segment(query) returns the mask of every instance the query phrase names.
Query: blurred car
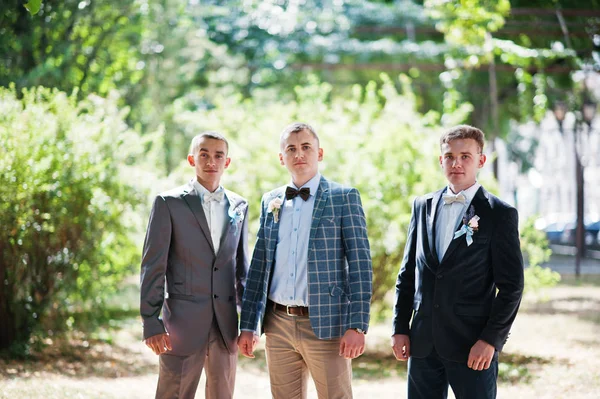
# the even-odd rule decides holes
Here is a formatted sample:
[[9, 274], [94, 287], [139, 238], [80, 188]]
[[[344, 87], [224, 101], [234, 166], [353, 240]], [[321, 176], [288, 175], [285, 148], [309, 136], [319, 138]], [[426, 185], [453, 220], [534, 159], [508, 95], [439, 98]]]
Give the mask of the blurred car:
[[565, 222], [554, 222], [546, 225], [544, 229], [547, 239], [550, 244], [561, 244], [562, 239], [565, 227], [568, 224]]
[[[600, 221], [591, 221], [587, 220], [584, 226], [584, 242], [586, 247], [593, 248], [600, 248], [599, 236], [600, 232]], [[576, 222], [572, 221], [567, 223], [564, 227], [558, 243], [564, 245], [574, 246], [576, 239]]]

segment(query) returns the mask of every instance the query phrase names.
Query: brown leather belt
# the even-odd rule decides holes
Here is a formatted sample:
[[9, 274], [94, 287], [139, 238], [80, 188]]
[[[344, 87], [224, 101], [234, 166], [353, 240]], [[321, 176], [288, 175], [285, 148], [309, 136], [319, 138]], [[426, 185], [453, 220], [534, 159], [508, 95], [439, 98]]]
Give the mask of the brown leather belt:
[[274, 309], [278, 311], [284, 312], [289, 316], [309, 316], [309, 308], [305, 306], [289, 306], [276, 303], [275, 302], [269, 301], [273, 308]]

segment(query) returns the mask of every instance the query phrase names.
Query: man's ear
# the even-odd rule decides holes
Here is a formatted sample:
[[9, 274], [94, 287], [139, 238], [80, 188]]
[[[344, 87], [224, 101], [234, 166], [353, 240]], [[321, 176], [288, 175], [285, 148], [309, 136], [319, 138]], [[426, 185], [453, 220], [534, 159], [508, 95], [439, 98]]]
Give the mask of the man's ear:
[[228, 168], [229, 164], [230, 166], [231, 158], [227, 157], [226, 160], [224, 167], [225, 169]]
[[285, 166], [285, 164], [283, 160], [283, 154], [281, 153], [279, 153], [279, 157], [280, 163], [282, 166]]
[[193, 167], [195, 166], [195, 163], [194, 158], [192, 154], [188, 154], [187, 159], [189, 165]]
[[486, 155], [482, 153], [481, 155], [480, 153], [479, 165], [478, 163], [478, 168], [482, 168], [484, 165], [487, 159]]
[[323, 148], [319, 148], [318, 151], [318, 160], [319, 162], [323, 160], [323, 156], [324, 152], [323, 153]]

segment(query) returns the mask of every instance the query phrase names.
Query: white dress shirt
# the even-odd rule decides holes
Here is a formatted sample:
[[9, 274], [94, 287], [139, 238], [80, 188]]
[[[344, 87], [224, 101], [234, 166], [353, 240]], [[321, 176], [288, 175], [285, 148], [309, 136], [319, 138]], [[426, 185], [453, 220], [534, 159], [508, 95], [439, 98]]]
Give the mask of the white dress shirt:
[[441, 197], [437, 205], [435, 229], [436, 233], [435, 238], [436, 250], [440, 263], [453, 238], [455, 232], [461, 222], [463, 217], [476, 193], [482, 185], [477, 182], [467, 189], [463, 190], [459, 193], [455, 193], [447, 186], [445, 193], [459, 194], [462, 193], [465, 197], [465, 203], [455, 202], [446, 205]]
[[223, 186], [219, 186], [214, 192], [215, 193], [223, 192], [223, 199], [219, 201], [213, 200], [205, 201], [206, 194], [210, 194], [210, 192], [196, 180], [193, 181], [194, 187], [202, 199], [202, 205], [207, 221], [210, 232], [213, 245], [216, 254], [218, 253], [223, 233], [225, 232], [228, 221], [228, 210], [229, 202], [224, 192]]

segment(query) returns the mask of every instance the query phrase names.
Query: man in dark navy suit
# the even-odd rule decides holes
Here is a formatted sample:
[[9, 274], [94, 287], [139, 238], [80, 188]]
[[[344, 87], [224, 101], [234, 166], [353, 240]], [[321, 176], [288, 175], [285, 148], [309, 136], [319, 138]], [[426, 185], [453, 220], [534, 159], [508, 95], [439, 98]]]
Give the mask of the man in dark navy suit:
[[448, 181], [448, 187], [415, 199], [403, 261], [397, 280], [392, 342], [393, 352], [398, 360], [408, 361], [408, 399], [427, 399], [446, 398], [450, 384], [457, 399], [495, 398], [498, 369], [498, 355], [506, 341], [520, 304], [524, 281], [518, 229], [518, 215], [515, 209], [487, 192], [476, 180], [477, 171], [484, 166], [487, 157], [483, 154], [484, 134], [480, 129], [462, 124], [451, 129], [441, 137], [439, 163]]

